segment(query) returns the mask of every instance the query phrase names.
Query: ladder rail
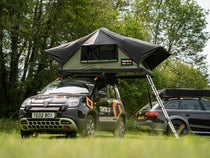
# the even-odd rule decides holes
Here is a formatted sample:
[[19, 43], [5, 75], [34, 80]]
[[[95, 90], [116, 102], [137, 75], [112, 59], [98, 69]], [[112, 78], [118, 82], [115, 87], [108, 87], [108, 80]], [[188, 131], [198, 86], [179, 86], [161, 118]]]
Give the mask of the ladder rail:
[[163, 113], [168, 125], [169, 125], [170, 128], [176, 138], [179, 139], [179, 137], [172, 123], [166, 110], [160, 97], [156, 88], [150, 75], [146, 74], [147, 79], [152, 89], [153, 93], [154, 93], [158, 103]]

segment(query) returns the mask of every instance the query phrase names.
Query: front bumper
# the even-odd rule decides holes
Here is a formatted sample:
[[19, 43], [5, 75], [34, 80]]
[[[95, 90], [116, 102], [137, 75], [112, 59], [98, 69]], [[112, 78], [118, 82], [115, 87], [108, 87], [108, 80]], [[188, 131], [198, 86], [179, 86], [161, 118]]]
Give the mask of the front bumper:
[[[77, 132], [82, 130], [84, 127], [86, 123], [86, 119], [85, 118], [86, 114], [81, 111], [77, 108], [68, 108], [64, 111], [56, 111], [48, 110], [48, 108], [43, 109], [45, 110], [39, 108], [39, 109], [35, 111], [30, 110], [26, 111], [24, 108], [20, 108], [19, 113], [19, 125], [21, 130], [24, 131], [42, 133], [55, 133], [53, 134], [67, 133], [73, 131]], [[54, 118], [49, 119], [45, 118], [36, 118], [38, 119], [32, 118], [32, 113], [34, 112], [52, 112], [56, 113], [56, 117]]]
[[78, 128], [76, 124], [73, 120], [69, 118], [65, 118], [49, 119], [35, 119], [21, 118], [19, 121], [20, 129], [24, 131], [42, 132], [51, 133], [65, 133], [71, 131], [78, 131]]

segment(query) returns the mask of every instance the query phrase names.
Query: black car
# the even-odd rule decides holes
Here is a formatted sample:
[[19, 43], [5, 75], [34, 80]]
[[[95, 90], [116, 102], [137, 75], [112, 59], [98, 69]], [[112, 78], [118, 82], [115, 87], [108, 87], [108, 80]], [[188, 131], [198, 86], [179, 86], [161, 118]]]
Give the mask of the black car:
[[[189, 132], [193, 133], [197, 133], [210, 134], [210, 101], [205, 99], [200, 98], [201, 94], [197, 95], [184, 94], [186, 95], [184, 96], [192, 96], [194, 97], [182, 98], [179, 97], [175, 98], [168, 98], [164, 100], [163, 99], [163, 104], [166, 109], [169, 116], [174, 126], [174, 127], [179, 135], [185, 135]], [[136, 113], [135, 122], [134, 124], [135, 128], [140, 129], [144, 127], [148, 127], [152, 130], [157, 131], [161, 131], [169, 133], [171, 133], [171, 131], [164, 116], [162, 111], [157, 102], [153, 102], [148, 104], [142, 108]], [[209, 91], [208, 89], [208, 93], [207, 97], [209, 95]], [[189, 90], [188, 93], [192, 93]], [[178, 97], [178, 94], [174, 95]], [[199, 96], [200, 97], [195, 97], [195, 96]], [[202, 92], [200, 91], [198, 90], [198, 92]], [[179, 94], [180, 96], [183, 94]], [[194, 89], [193, 92], [195, 92]]]
[[116, 136], [124, 136], [125, 132], [125, 114], [123, 105], [121, 101], [120, 96], [118, 89], [116, 85], [117, 81], [114, 79], [109, 79], [97, 77], [95, 78], [87, 78], [59, 79], [54, 81], [44, 88], [40, 93], [36, 95], [26, 99], [22, 104], [19, 111], [19, 123], [22, 137], [28, 137], [28, 136], [40, 133], [59, 134], [65, 134], [74, 137], [78, 133], [84, 136], [94, 135], [96, 129], [99, 130], [103, 130], [112, 132]]

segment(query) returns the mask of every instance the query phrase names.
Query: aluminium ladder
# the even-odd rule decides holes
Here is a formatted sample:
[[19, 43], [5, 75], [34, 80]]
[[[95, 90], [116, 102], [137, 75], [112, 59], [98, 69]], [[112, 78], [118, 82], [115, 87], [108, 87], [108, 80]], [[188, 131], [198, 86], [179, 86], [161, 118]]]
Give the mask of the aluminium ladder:
[[146, 74], [147, 79], [153, 91], [153, 93], [154, 93], [158, 103], [161, 108], [161, 109], [168, 124], [175, 137], [178, 139], [179, 137], [172, 123], [166, 110], [160, 97], [156, 88], [150, 75]]

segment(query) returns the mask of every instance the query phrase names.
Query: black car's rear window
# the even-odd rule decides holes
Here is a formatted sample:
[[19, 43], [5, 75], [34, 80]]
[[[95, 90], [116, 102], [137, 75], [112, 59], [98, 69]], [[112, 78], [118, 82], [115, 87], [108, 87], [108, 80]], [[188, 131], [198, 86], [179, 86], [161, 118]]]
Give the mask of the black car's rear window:
[[151, 106], [152, 104], [152, 107], [154, 107], [158, 104], [157, 101], [154, 101], [153, 103], [152, 101], [150, 106], [150, 103], [146, 104], [145, 106], [140, 109], [141, 110], [150, 110], [151, 108]]
[[179, 101], [171, 101], [173, 102], [169, 102], [169, 103], [165, 105], [166, 109], [178, 109], [179, 107]]

